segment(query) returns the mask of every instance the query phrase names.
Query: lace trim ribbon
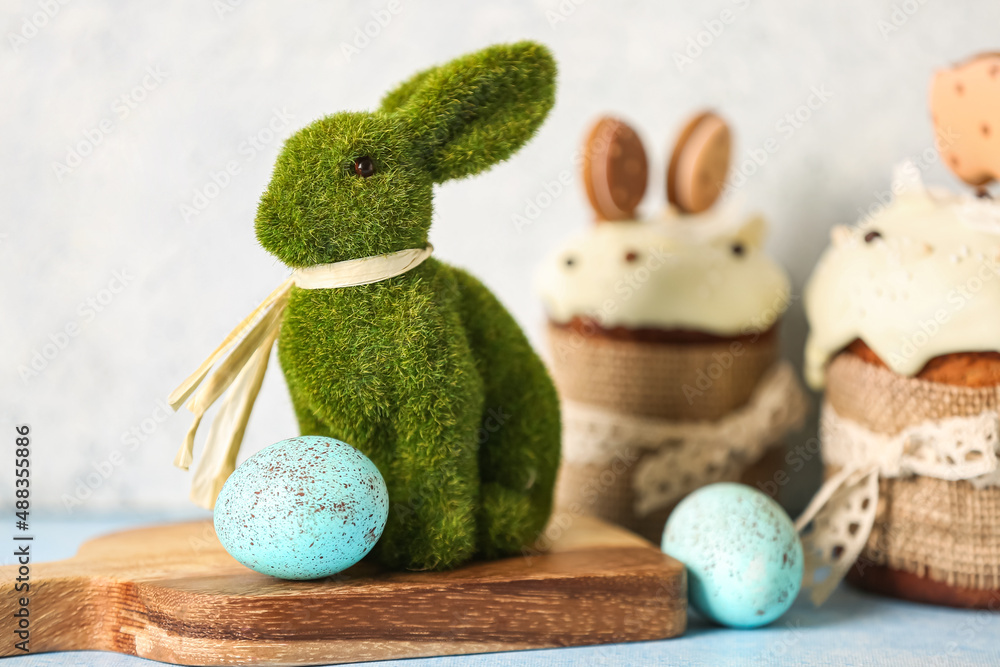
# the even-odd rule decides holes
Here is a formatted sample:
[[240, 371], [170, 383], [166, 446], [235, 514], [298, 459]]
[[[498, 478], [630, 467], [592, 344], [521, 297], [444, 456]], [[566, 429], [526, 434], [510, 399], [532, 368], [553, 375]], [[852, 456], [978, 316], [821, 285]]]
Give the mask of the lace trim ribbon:
[[997, 455], [1000, 442], [1000, 415], [992, 409], [973, 416], [922, 421], [893, 435], [877, 433], [854, 421], [838, 414], [828, 402], [822, 408], [820, 428], [824, 462], [841, 470], [825, 482], [796, 523], [805, 550], [805, 573], [803, 586], [816, 606], [823, 603], [861, 554], [874, 525], [879, 493], [878, 479], [919, 475], [951, 481], [965, 480], [977, 488], [1000, 486], [1000, 460]]
[[720, 480], [762, 456], [766, 449], [790, 430], [800, 426], [806, 412], [807, 400], [790, 363], [782, 361], [775, 364], [761, 379], [747, 404], [716, 421], [676, 421], [627, 415], [564, 399], [562, 415], [565, 441], [573, 445], [564, 449], [564, 458], [571, 463], [604, 465], [612, 461], [624, 443], [651, 452], [637, 462], [632, 478], [636, 514], [644, 516], [677, 500], [700, 486]]

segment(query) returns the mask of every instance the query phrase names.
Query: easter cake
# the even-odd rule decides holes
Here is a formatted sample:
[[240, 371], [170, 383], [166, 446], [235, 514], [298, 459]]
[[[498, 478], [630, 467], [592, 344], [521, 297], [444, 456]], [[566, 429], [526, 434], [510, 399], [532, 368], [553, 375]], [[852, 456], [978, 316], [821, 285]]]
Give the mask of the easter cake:
[[636, 132], [620, 120], [602, 117], [588, 134], [583, 161], [584, 186], [598, 219], [593, 227], [555, 252], [539, 274], [539, 288], [547, 311], [550, 366], [564, 409], [563, 461], [556, 492], [557, 506], [572, 513], [588, 513], [612, 520], [658, 542], [669, 510], [688, 492], [712, 481], [735, 480], [768, 452], [802, 416], [805, 400], [789, 366], [779, 361], [778, 325], [790, 297], [786, 273], [761, 250], [766, 225], [760, 216], [740, 216], [734, 208], [711, 207], [722, 187], [728, 163], [729, 130], [716, 115], [708, 113], [697, 116], [682, 133], [669, 170], [667, 191], [671, 206], [657, 219], [640, 219], [635, 211], [645, 192], [647, 169], [646, 154]]
[[[812, 388], [826, 388], [820, 429], [829, 480], [805, 518], [814, 522], [813, 537], [806, 540], [820, 558], [864, 588], [910, 599], [961, 606], [988, 606], [1000, 593], [1000, 469], [997, 462], [1000, 421], [1000, 205], [987, 197], [924, 187], [918, 168], [908, 161], [897, 168], [893, 184], [894, 200], [853, 227], [838, 227], [805, 290], [805, 306], [811, 329], [806, 348], [806, 377]], [[930, 101], [943, 162], [984, 196], [986, 184], [1000, 175], [1000, 149], [987, 124], [1000, 110], [1000, 56], [990, 54], [936, 75]]]

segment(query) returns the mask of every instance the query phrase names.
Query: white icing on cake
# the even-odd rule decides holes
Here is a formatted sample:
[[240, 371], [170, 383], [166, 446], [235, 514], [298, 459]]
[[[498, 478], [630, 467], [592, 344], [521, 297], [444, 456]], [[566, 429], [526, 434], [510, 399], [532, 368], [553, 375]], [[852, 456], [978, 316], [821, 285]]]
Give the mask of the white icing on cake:
[[[685, 329], [727, 336], [763, 331], [771, 327], [789, 305], [789, 283], [785, 272], [760, 250], [766, 226], [760, 217], [738, 218], [729, 212], [712, 209], [700, 215], [680, 215], [669, 210], [660, 220], [599, 223], [548, 258], [538, 277], [538, 286], [550, 319], [564, 324], [576, 316], [591, 317], [606, 327]], [[737, 243], [742, 251], [740, 255], [732, 249]]]
[[[832, 356], [859, 337], [896, 373], [912, 377], [932, 358], [947, 353], [1000, 350], [1000, 204], [989, 200], [922, 187], [916, 167], [907, 162], [897, 168], [894, 184], [895, 197], [891, 204], [853, 227], [835, 227], [831, 234], [834, 243], [825, 251], [805, 289], [805, 307], [810, 326], [805, 355], [806, 380], [814, 389], [825, 384], [825, 367]], [[882, 235], [866, 243], [865, 236], [876, 231]]]

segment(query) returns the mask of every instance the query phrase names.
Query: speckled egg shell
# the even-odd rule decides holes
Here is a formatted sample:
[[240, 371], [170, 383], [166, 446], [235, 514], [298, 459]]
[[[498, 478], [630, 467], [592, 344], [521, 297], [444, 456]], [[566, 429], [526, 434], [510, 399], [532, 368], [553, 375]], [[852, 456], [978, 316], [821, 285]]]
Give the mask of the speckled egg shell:
[[261, 450], [241, 465], [227, 480], [217, 500], [214, 512], [215, 530], [223, 546], [237, 560], [255, 571], [282, 578], [299, 580], [320, 578], [340, 572], [361, 560], [374, 546], [382, 534], [388, 515], [388, 493], [382, 475], [367, 457], [346, 443], [330, 438], [315, 436], [302, 436], [281, 441]]
[[793, 603], [800, 589], [803, 575], [803, 553], [801, 543], [789, 517], [774, 500], [752, 487], [731, 483], [719, 483], [704, 487], [687, 496], [673, 511], [666, 525], [662, 545], [663, 551], [683, 563], [689, 571], [689, 601], [699, 612], [718, 623], [733, 627], [750, 628], [767, 624], [781, 616]]

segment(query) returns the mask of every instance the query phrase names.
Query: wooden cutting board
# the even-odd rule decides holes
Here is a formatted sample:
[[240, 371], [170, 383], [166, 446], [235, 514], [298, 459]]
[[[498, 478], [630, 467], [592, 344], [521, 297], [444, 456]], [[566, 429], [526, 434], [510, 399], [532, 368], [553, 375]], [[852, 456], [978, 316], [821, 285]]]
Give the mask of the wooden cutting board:
[[[365, 562], [331, 578], [305, 582], [286, 581], [253, 572], [230, 557], [220, 545], [210, 521], [162, 525], [110, 534], [85, 543], [74, 558], [30, 566], [30, 645], [32, 653], [72, 650], [108, 650], [176, 664], [223, 665], [249, 664], [306, 665], [660, 639], [682, 634], [686, 624], [686, 581], [684, 567], [632, 533], [588, 517], [573, 517], [545, 553], [477, 563], [444, 573], [384, 572]], [[20, 655], [12, 639], [19, 594], [13, 591], [18, 566], [1, 567], [0, 626], [4, 638], [0, 655]]]

